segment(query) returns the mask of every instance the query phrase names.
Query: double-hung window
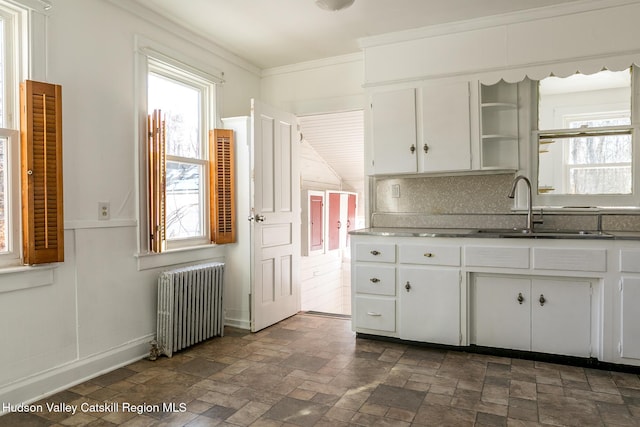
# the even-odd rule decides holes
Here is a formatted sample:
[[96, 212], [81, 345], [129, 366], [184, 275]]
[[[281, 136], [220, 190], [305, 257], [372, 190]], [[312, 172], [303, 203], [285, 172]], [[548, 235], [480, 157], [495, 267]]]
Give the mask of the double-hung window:
[[149, 54], [147, 58], [146, 84], [148, 119], [147, 172], [149, 252], [157, 252], [212, 243], [227, 243], [222, 239], [217, 238], [222, 234], [218, 220], [219, 202], [225, 200], [233, 204], [233, 186], [231, 182], [219, 179], [222, 175], [233, 181], [233, 139], [229, 132], [215, 131], [216, 81], [198, 70], [160, 55]]
[[590, 75], [577, 74], [566, 78], [551, 77], [541, 80], [538, 85], [538, 126], [536, 131], [537, 187], [536, 204], [550, 206], [598, 206], [603, 207], [636, 206], [640, 199], [639, 178], [632, 165], [639, 160], [637, 145], [634, 150], [634, 140], [638, 121], [637, 100], [633, 87], [638, 78], [633, 67], [626, 70], [613, 72], [606, 70]]
[[8, 3], [0, 1], [0, 265], [9, 265], [19, 263], [20, 257], [20, 195], [19, 172], [19, 116], [18, 112], [20, 63], [22, 57], [19, 28], [25, 12]]

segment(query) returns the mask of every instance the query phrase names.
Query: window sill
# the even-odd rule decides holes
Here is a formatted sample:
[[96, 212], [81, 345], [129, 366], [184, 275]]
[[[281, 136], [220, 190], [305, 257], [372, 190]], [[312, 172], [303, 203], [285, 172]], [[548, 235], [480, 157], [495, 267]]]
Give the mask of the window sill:
[[210, 260], [216, 258], [223, 262], [225, 252], [224, 245], [207, 244], [203, 245], [190, 247], [170, 250], [159, 254], [151, 253], [140, 253], [135, 255], [138, 262], [138, 270], [140, 271], [153, 269], [188, 263], [198, 261]]
[[54, 270], [60, 265], [56, 263], [39, 266], [13, 266], [0, 268], [0, 293], [12, 292], [14, 291], [52, 285], [54, 281]]

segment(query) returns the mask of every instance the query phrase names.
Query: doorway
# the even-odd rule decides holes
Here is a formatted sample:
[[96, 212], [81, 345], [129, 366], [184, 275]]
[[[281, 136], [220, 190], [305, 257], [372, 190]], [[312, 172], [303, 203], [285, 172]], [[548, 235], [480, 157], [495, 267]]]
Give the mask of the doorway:
[[[351, 283], [349, 238], [347, 232], [364, 227], [364, 110], [350, 111], [311, 115], [298, 117], [302, 136], [300, 155], [301, 187], [303, 249], [300, 267], [301, 291], [301, 310], [306, 311], [345, 315], [351, 315]], [[322, 235], [321, 245], [311, 235], [312, 226], [314, 235]], [[317, 211], [319, 197], [321, 201], [321, 216]], [[322, 230], [318, 230], [318, 220], [322, 225]], [[350, 205], [353, 210], [351, 218], [349, 214]]]

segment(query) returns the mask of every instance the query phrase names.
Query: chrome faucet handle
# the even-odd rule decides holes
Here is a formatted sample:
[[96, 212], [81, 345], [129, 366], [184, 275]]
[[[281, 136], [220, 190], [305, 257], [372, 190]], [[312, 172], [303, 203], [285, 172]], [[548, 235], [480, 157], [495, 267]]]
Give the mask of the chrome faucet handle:
[[533, 222], [535, 224], [543, 224], [544, 222], [544, 217], [543, 208], [540, 208], [540, 214], [539, 218], [535, 219], [534, 217]]

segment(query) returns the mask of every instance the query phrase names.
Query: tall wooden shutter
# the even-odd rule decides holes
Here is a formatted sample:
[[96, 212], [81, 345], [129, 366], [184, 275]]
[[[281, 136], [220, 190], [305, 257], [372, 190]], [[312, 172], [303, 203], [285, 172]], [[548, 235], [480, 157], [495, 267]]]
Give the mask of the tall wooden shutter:
[[25, 264], [38, 264], [56, 262], [62, 262], [64, 258], [63, 186], [62, 159], [62, 111], [61, 86], [57, 85], [26, 80], [21, 86], [21, 168], [22, 202], [23, 254]]
[[210, 206], [211, 238], [212, 242], [217, 244], [232, 243], [236, 241], [235, 185], [234, 148], [233, 130], [216, 129], [209, 132], [210, 160]]
[[165, 232], [166, 220], [165, 216], [166, 208], [165, 186], [166, 170], [166, 150], [165, 146], [166, 138], [166, 130], [165, 123], [160, 110], [155, 110], [148, 118], [148, 182], [149, 204], [148, 208], [149, 212], [149, 231], [150, 235], [149, 248], [151, 252], [159, 253], [163, 251], [165, 246]]

